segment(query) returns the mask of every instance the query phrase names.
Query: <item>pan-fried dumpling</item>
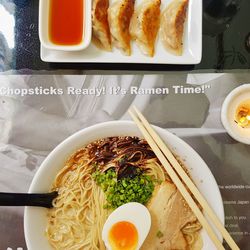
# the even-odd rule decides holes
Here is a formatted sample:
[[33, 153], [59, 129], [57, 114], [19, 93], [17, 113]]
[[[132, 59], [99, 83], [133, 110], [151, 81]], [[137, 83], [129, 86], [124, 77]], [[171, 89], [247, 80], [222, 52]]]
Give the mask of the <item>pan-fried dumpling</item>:
[[163, 12], [162, 16], [161, 25], [161, 38], [164, 45], [167, 50], [177, 55], [182, 55], [183, 51], [183, 40], [184, 26], [188, 4], [189, 0], [173, 0], [167, 7]]
[[134, 6], [135, 0], [117, 0], [117, 1], [113, 3], [110, 7], [108, 11], [108, 15], [113, 45], [120, 49], [124, 52], [125, 55], [131, 55], [131, 44], [130, 46], [131, 38], [129, 28], [131, 19], [134, 12]]
[[138, 7], [133, 15], [130, 25], [130, 33], [132, 37], [136, 42], [139, 47], [143, 53], [147, 55], [152, 57], [154, 54], [155, 46], [155, 42], [158, 32], [160, 25], [160, 10], [161, 0], [146, 0], [139, 6]]
[[108, 20], [108, 16], [109, 0], [94, 0], [93, 3], [92, 13], [93, 33], [93, 41], [96, 45], [98, 47], [105, 50], [110, 51], [111, 51], [112, 48], [111, 43], [111, 37], [109, 25]]

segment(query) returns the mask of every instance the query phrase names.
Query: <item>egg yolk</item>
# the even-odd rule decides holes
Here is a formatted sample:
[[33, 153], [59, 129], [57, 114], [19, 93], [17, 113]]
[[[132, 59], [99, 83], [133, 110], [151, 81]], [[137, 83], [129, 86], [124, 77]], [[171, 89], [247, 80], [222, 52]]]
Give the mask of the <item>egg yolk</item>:
[[131, 223], [126, 221], [122, 221], [113, 225], [109, 232], [109, 242], [112, 248], [112, 250], [132, 250], [136, 249], [138, 242], [138, 233], [136, 227]]
[[250, 126], [250, 100], [249, 103], [246, 102], [241, 105], [237, 108], [236, 117], [236, 123], [238, 123], [238, 125], [244, 128], [246, 127], [249, 128]]

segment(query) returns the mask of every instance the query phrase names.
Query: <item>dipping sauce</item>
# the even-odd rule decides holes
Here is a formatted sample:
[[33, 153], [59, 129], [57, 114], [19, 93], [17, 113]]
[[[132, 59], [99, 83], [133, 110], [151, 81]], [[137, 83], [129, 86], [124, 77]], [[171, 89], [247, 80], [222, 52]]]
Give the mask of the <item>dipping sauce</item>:
[[138, 244], [138, 233], [136, 228], [132, 223], [125, 221], [121, 221], [113, 225], [109, 233], [109, 241], [112, 248], [112, 250], [135, 250]]
[[50, 0], [49, 27], [49, 38], [52, 43], [59, 45], [76, 45], [81, 43], [83, 39], [84, 25], [84, 0]]

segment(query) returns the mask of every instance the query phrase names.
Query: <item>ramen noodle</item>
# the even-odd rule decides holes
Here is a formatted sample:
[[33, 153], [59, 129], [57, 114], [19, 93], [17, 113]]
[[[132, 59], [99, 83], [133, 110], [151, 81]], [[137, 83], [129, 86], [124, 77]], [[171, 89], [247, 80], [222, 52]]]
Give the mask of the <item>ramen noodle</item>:
[[[200, 233], [201, 226], [181, 196], [164, 169], [145, 140], [134, 137], [126, 137], [110, 137], [93, 142], [76, 152], [69, 158], [64, 167], [58, 174], [52, 186], [52, 191], [58, 191], [58, 196], [53, 202], [53, 208], [48, 210], [48, 222], [46, 232], [49, 242], [53, 249], [63, 250], [92, 249], [98, 250], [106, 249], [101, 237], [103, 225], [111, 212], [122, 203], [133, 201], [140, 202], [147, 206], [151, 214], [152, 220], [152, 226], [148, 236], [141, 249], [152, 250], [151, 245], [154, 244], [159, 249], [202, 249]], [[104, 181], [111, 176], [114, 179], [106, 183], [113, 183], [112, 190], [116, 190], [122, 181], [139, 180], [142, 184], [146, 180], [145, 190], [133, 191], [136, 194], [127, 196], [125, 188], [125, 198], [119, 199], [119, 195], [111, 190]], [[163, 203], [164, 211], [158, 216], [166, 216], [162, 218], [157, 216], [154, 220], [154, 214], [161, 209], [157, 205], [159, 198]], [[180, 210], [183, 216], [180, 216], [174, 212]], [[169, 192], [169, 200], [166, 200], [168, 195], [164, 192]], [[182, 244], [181, 248], [176, 248], [179, 243]], [[164, 224], [159, 223], [164, 219]], [[144, 193], [140, 197], [139, 193]]]

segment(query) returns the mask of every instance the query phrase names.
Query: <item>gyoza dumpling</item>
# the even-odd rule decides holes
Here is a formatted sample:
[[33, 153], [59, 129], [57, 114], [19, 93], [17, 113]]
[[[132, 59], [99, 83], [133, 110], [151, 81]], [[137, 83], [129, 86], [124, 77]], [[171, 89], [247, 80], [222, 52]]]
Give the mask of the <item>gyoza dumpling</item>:
[[135, 0], [117, 0], [117, 1], [113, 3], [110, 7], [108, 11], [108, 15], [113, 45], [123, 51], [125, 55], [131, 55], [131, 44], [130, 46], [131, 38], [129, 28], [131, 19], [134, 12], [134, 6]]
[[93, 3], [92, 13], [93, 33], [93, 40], [97, 47], [109, 51], [111, 51], [112, 48], [111, 43], [111, 37], [109, 25], [108, 20], [108, 16], [109, 0], [94, 0]]
[[155, 45], [155, 41], [157, 36], [160, 25], [160, 10], [161, 0], [146, 0], [138, 7], [133, 15], [130, 25], [130, 33], [132, 37], [136, 42], [139, 47], [143, 53], [147, 55], [152, 57], [154, 54]]
[[189, 0], [173, 0], [167, 7], [163, 12], [162, 16], [161, 25], [161, 35], [162, 41], [167, 50], [177, 55], [182, 55], [183, 51], [183, 42], [184, 24], [185, 22], [187, 9]]

